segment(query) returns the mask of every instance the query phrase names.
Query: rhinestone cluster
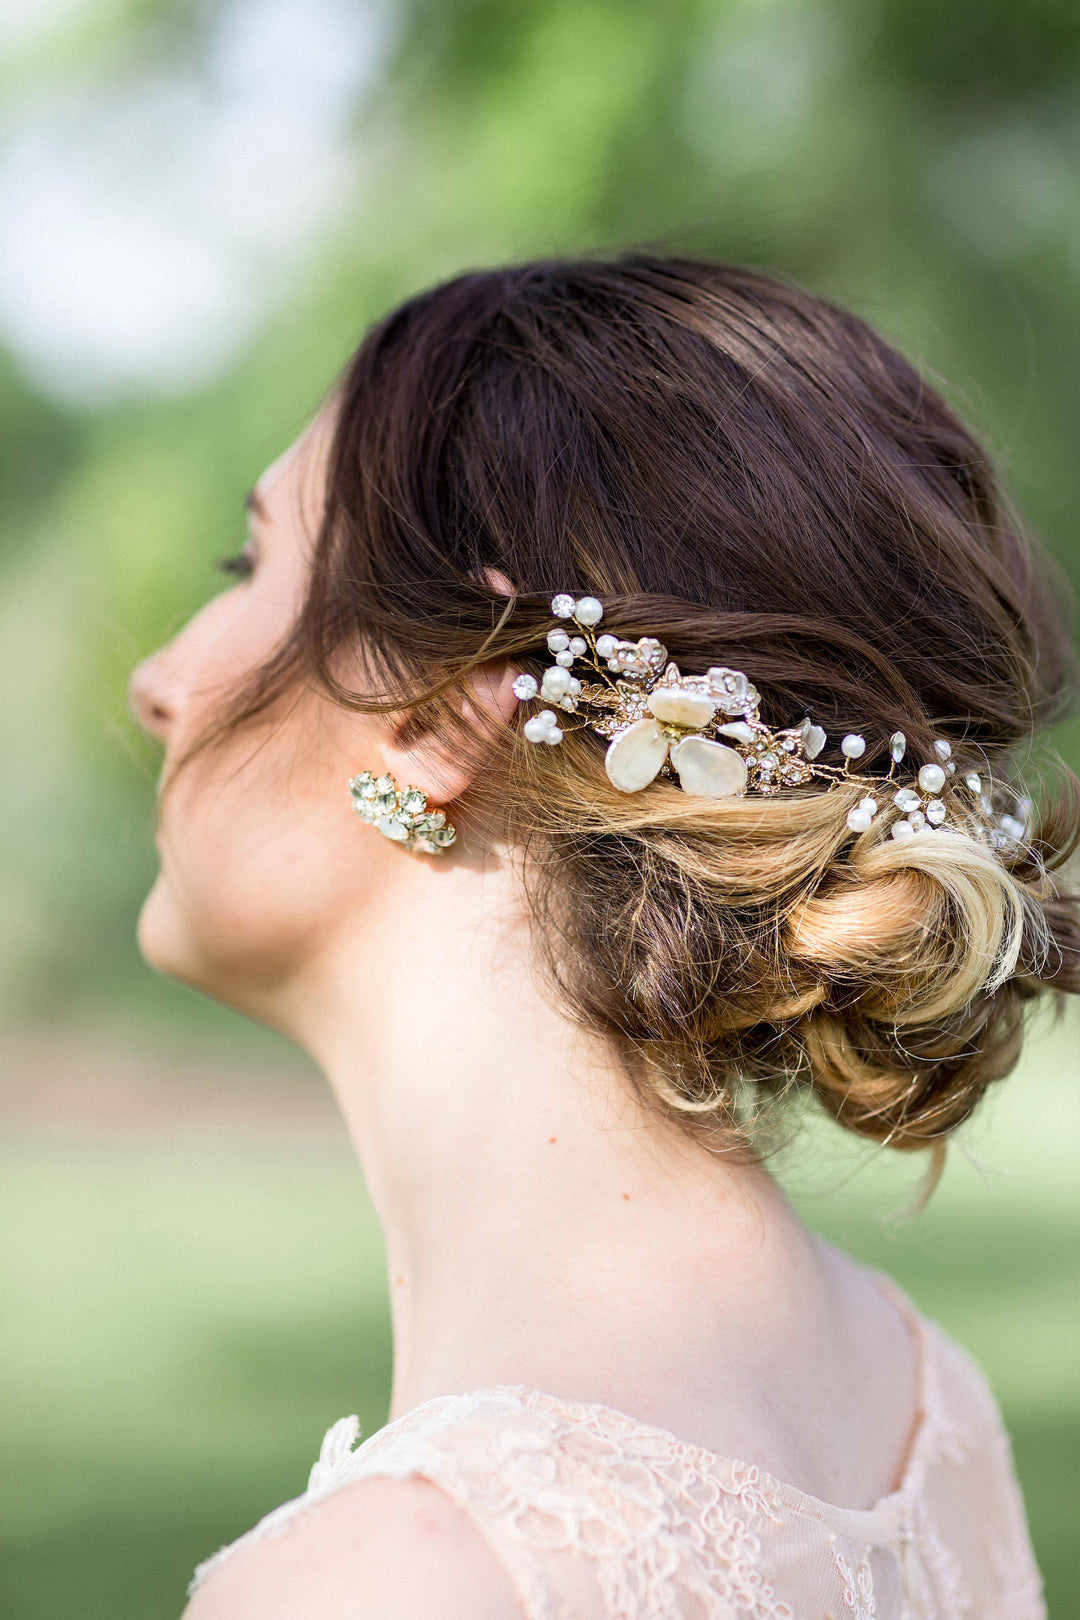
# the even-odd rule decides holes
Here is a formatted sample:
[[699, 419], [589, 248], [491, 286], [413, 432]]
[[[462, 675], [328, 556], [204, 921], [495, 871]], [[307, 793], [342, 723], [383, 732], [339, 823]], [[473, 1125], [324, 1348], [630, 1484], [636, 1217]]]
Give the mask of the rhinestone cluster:
[[394, 778], [389, 775], [376, 776], [366, 771], [350, 780], [348, 785], [355, 811], [362, 820], [374, 826], [387, 837], [415, 853], [438, 854], [455, 842], [456, 830], [447, 823], [445, 814], [439, 810], [429, 810], [426, 793], [412, 785], [399, 790]]
[[[818, 781], [864, 785], [868, 791], [847, 816], [848, 830], [859, 835], [870, 831], [878, 817], [888, 815], [891, 836], [899, 841], [945, 824], [949, 810], [942, 794], [958, 771], [950, 741], [939, 737], [933, 744], [934, 758], [921, 765], [912, 783], [902, 784], [895, 776], [907, 753], [907, 738], [899, 731], [890, 738], [890, 767], [886, 777], [861, 776], [852, 767], [866, 752], [866, 739], [854, 732], [841, 738], [842, 767], [818, 761], [828, 739], [825, 731], [808, 717], [797, 726], [773, 732], [761, 719], [759, 693], [744, 672], [717, 665], [700, 676], [682, 674], [658, 639], [646, 636], [634, 642], [595, 632], [604, 615], [599, 599], [558, 593], [550, 604], [557, 623], [547, 634], [547, 647], [553, 661], [540, 678], [524, 671], [515, 678], [512, 689], [521, 703], [537, 701], [547, 705], [524, 722], [524, 736], [532, 744], [553, 746], [563, 741], [568, 716], [609, 741], [604, 765], [614, 786], [623, 792], [638, 792], [660, 777], [677, 780], [686, 791], [710, 797], [741, 796], [749, 791], [770, 795]], [[996, 811], [978, 772], [968, 769], [958, 777], [983, 815], [989, 842], [1000, 851], [1017, 848], [1029, 836], [1030, 805], [1023, 801], [1007, 816]], [[586, 664], [590, 673], [573, 673]]]

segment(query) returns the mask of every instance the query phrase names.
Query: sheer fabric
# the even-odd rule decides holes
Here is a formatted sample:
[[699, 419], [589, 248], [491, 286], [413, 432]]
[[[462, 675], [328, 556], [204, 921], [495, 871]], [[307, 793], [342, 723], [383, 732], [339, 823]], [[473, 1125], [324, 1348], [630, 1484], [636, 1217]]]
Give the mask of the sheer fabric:
[[913, 1328], [919, 1347], [920, 1415], [900, 1486], [866, 1511], [837, 1508], [782, 1483], [754, 1466], [715, 1455], [608, 1407], [572, 1402], [522, 1387], [506, 1386], [431, 1400], [383, 1428], [357, 1448], [358, 1420], [344, 1418], [328, 1432], [305, 1494], [268, 1515], [251, 1532], [198, 1567], [192, 1591], [238, 1546], [286, 1532], [300, 1514], [343, 1486], [368, 1477], [424, 1478], [450, 1496], [486, 1538], [509, 1577], [526, 1620], [1045, 1620], [1045, 1610], [1007, 1436], [986, 1380], [970, 1357], [883, 1278]]

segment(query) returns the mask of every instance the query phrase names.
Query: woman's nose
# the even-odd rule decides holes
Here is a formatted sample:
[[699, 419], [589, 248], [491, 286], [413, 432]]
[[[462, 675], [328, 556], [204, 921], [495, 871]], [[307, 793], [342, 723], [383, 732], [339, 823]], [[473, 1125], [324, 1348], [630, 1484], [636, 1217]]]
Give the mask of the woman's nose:
[[144, 730], [164, 742], [175, 719], [175, 708], [163, 680], [159, 654], [155, 654], [138, 665], [131, 676], [129, 684], [129, 702], [135, 717]]

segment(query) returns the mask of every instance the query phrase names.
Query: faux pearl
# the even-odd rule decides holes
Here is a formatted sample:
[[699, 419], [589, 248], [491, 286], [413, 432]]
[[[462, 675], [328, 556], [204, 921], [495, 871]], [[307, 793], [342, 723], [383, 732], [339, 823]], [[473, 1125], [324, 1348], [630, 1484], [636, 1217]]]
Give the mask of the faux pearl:
[[914, 830], [918, 830], [925, 826], [926, 818], [921, 810], [916, 810], [909, 813], [907, 820]]
[[544, 674], [542, 688], [542, 695], [548, 699], [558, 699], [566, 695], [570, 688], [571, 678], [568, 670], [557, 665], [548, 668]]
[[872, 816], [878, 811], [878, 804], [876, 799], [868, 795], [861, 800], [858, 808], [866, 811]]
[[573, 597], [565, 593], [561, 593], [554, 596], [551, 603], [551, 610], [554, 617], [561, 619], [569, 619], [573, 617], [575, 604]]
[[857, 833], [862, 833], [869, 830], [872, 824], [872, 812], [860, 806], [849, 811], [846, 820], [848, 828]]
[[567, 632], [560, 628], [553, 628], [547, 635], [547, 646], [552, 653], [556, 654], [567, 649], [570, 644], [570, 638]]
[[857, 734], [848, 734], [841, 741], [841, 751], [846, 758], [854, 760], [859, 758], [865, 753], [866, 747], [865, 739]]
[[613, 635], [605, 633], [597, 638], [596, 649], [598, 656], [602, 659], [607, 660], [611, 658], [615, 651], [618, 643], [617, 638]]
[[946, 779], [946, 773], [940, 764], [928, 763], [921, 768], [918, 774], [918, 783], [923, 792], [929, 794], [938, 794], [944, 786]]
[[899, 820], [891, 827], [891, 834], [893, 838], [899, 841], [914, 835], [915, 829], [907, 820]]
[[564, 732], [557, 726], [548, 727], [543, 739], [544, 743], [548, 745], [553, 746], [559, 743], [563, 740]]
[[571, 650], [567, 649], [555, 653], [555, 661], [558, 666], [567, 669], [572, 667], [574, 660], [574, 655]]
[[600, 622], [603, 615], [603, 607], [599, 600], [593, 597], [583, 597], [576, 602], [573, 615], [580, 624], [591, 627]]
[[545, 739], [549, 728], [548, 724], [539, 716], [534, 716], [525, 722], [523, 729], [524, 737], [531, 743], [541, 744]]

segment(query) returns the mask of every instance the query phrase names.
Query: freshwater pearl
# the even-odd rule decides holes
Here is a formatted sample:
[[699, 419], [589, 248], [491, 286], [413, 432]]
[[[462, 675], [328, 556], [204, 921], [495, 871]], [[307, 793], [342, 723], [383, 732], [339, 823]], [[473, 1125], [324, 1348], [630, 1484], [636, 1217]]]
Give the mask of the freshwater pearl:
[[747, 781], [747, 768], [742, 756], [728, 746], [697, 736], [689, 736], [671, 748], [671, 763], [685, 792], [699, 796], [713, 798], [727, 797], [745, 792]]
[[647, 700], [647, 708], [659, 721], [687, 728], [698, 728], [707, 724], [715, 712], [716, 700], [707, 693], [689, 691], [674, 687], [658, 687], [652, 691]]
[[573, 615], [580, 624], [591, 627], [600, 622], [603, 615], [603, 607], [598, 599], [586, 596], [578, 600], [575, 606]]
[[803, 745], [803, 752], [806, 759], [811, 761], [819, 755], [825, 746], [827, 739], [827, 735], [823, 728], [815, 724], [807, 723], [802, 731]]
[[745, 721], [733, 721], [719, 726], [717, 730], [720, 735], [730, 737], [748, 744], [753, 743], [756, 735], [751, 725]]
[[668, 753], [668, 740], [663, 735], [656, 719], [646, 717], [634, 723], [611, 742], [605, 756], [605, 769], [611, 783], [619, 792], [630, 793], [640, 791], [652, 782], [663, 765]]
[[918, 783], [923, 792], [929, 794], [938, 794], [944, 786], [946, 779], [946, 773], [940, 764], [928, 763], [921, 768], [918, 774]]

